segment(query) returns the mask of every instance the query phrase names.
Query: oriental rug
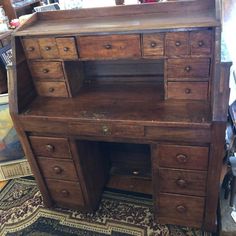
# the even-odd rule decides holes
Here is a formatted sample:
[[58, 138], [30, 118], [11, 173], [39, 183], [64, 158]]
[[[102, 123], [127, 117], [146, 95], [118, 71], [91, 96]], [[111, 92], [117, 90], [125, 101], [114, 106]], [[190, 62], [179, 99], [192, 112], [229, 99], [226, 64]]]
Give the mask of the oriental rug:
[[0, 191], [0, 235], [3, 236], [55, 236], [74, 236], [78, 235], [89, 236], [175, 236], [211, 236], [199, 230], [186, 227], [180, 227], [172, 225], [160, 225], [155, 223], [153, 219], [152, 206], [152, 199], [108, 191], [104, 192], [99, 209], [94, 213], [84, 214], [78, 211], [58, 208], [52, 209], [48, 209], [44, 207], [41, 195], [34, 180], [26, 179], [13, 179]]

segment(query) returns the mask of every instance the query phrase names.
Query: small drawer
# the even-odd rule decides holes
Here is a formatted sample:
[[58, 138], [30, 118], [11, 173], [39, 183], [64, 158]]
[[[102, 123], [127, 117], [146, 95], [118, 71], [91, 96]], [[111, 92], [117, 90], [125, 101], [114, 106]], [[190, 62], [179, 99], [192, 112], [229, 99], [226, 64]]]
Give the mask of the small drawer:
[[55, 38], [39, 38], [38, 41], [42, 58], [48, 59], [59, 58], [59, 54]]
[[61, 62], [46, 62], [32, 61], [30, 64], [31, 71], [32, 75], [35, 79], [44, 80], [64, 80], [64, 75], [63, 71], [62, 64]]
[[67, 90], [66, 83], [64, 82], [35, 82], [36, 88], [37, 91], [39, 96], [54, 97], [69, 97], [68, 91]]
[[158, 214], [159, 222], [162, 224], [171, 224], [191, 226], [200, 228], [202, 225], [204, 212], [205, 198], [199, 197], [188, 196], [171, 194], [160, 194], [159, 197], [159, 205]]
[[78, 179], [77, 174], [75, 169], [74, 164], [72, 160], [67, 160], [43, 157], [38, 157], [37, 160], [39, 164], [41, 171], [46, 178], [59, 179], [64, 180], [77, 181]]
[[64, 138], [45, 137], [35, 136], [29, 136], [30, 143], [34, 153], [36, 156], [47, 157], [66, 158], [71, 158], [71, 155], [68, 140]]
[[60, 180], [56, 180], [46, 179], [46, 181], [50, 194], [52, 198], [58, 206], [67, 207], [83, 207], [85, 204], [84, 198], [82, 192], [80, 185], [78, 182], [72, 182]]
[[212, 32], [210, 31], [192, 31], [194, 32], [190, 32], [191, 53], [191, 55], [210, 55], [212, 51]]
[[158, 34], [144, 34], [143, 37], [143, 46], [142, 44], [143, 56], [145, 57], [149, 57], [149, 56], [153, 57], [158, 56], [163, 56], [164, 54], [164, 34], [160, 34], [162, 33]]
[[206, 186], [207, 172], [205, 171], [195, 171], [179, 170], [164, 168], [160, 168], [158, 172], [159, 174], [159, 188], [161, 192], [172, 193], [176, 193], [190, 195], [201, 196], [205, 196], [206, 194]]
[[159, 145], [158, 150], [158, 156], [153, 158], [158, 158], [160, 167], [178, 168], [182, 169], [203, 170], [207, 170], [208, 168], [208, 155], [209, 151], [208, 147], [189, 146], [173, 145], [168, 145], [162, 144], [164, 145]]
[[208, 82], [168, 82], [168, 98], [179, 99], [183, 99], [202, 100], [207, 100], [208, 96]]
[[169, 59], [168, 62], [168, 80], [183, 80], [190, 79], [192, 80], [193, 78], [197, 80], [206, 79], [204, 80], [208, 79], [210, 71], [210, 59]]
[[166, 42], [165, 46], [166, 50], [166, 55], [171, 57], [172, 56], [189, 55], [189, 33], [187, 32], [172, 32], [170, 33], [166, 33], [166, 38], [165, 42]]
[[136, 137], [140, 137], [144, 136], [144, 127], [140, 126], [130, 125], [112, 125], [102, 124], [100, 125], [96, 124], [90, 125], [92, 124], [86, 124], [79, 123], [75, 124], [71, 124], [69, 127], [70, 132], [73, 134], [89, 136], [91, 135], [94, 136], [113, 137], [131, 137], [129, 138]]
[[24, 48], [26, 55], [27, 58], [30, 59], [37, 59], [41, 58], [41, 57], [38, 41], [37, 39], [29, 38], [25, 38], [21, 41], [23, 41]]
[[76, 49], [75, 39], [72, 37], [65, 38], [67, 37], [63, 38], [56, 38], [56, 41], [59, 52], [60, 58], [65, 59], [73, 60], [74, 59], [78, 59], [77, 48]]
[[110, 35], [108, 36], [81, 36], [77, 38], [79, 47], [80, 58], [85, 59], [106, 59], [127, 58], [137, 58], [141, 57], [140, 44], [140, 36], [138, 35]]

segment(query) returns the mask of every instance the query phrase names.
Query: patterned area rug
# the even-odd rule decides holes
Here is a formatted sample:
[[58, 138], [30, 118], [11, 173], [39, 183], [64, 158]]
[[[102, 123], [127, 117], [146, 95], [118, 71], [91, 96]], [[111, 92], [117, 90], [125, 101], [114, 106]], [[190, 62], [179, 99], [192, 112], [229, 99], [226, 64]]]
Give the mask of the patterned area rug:
[[104, 192], [99, 210], [92, 214], [83, 214], [78, 211], [62, 209], [46, 209], [43, 205], [42, 198], [34, 180], [24, 179], [16, 179], [9, 182], [0, 193], [0, 235], [15, 236], [74, 236], [78, 235], [89, 236], [162, 236], [210, 236], [210, 234], [204, 233], [199, 230], [189, 228], [170, 225], [160, 225], [153, 222], [152, 203], [151, 199], [110, 192]]

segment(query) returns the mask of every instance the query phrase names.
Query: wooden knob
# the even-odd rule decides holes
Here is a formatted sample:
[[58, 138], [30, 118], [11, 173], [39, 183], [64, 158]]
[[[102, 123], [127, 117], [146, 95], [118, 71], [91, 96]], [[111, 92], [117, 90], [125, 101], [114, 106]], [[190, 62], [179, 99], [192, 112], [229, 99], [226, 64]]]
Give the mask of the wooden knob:
[[186, 72], [190, 72], [192, 70], [191, 66], [186, 66], [185, 69]]
[[131, 174], [135, 175], [139, 175], [140, 174], [139, 171], [135, 170], [131, 172], [133, 173]]
[[68, 197], [69, 196], [69, 192], [65, 189], [64, 189], [60, 191], [61, 195], [64, 197]]
[[55, 166], [54, 165], [53, 170], [56, 174], [59, 174], [63, 171], [62, 168], [59, 167], [59, 166]]
[[49, 71], [49, 69], [43, 69], [43, 73], [47, 74]]
[[180, 41], [176, 41], [175, 44], [176, 48], [177, 47], [181, 46], [181, 42]]
[[204, 46], [204, 42], [202, 40], [198, 42], [198, 46], [200, 47]]
[[187, 187], [187, 181], [183, 179], [178, 179], [176, 182], [176, 183], [179, 187], [183, 188]]
[[53, 145], [49, 144], [46, 145], [46, 150], [50, 152], [54, 152], [55, 148]]
[[154, 48], [157, 46], [157, 43], [153, 41], [153, 42], [150, 43], [150, 45], [153, 49]]
[[69, 51], [69, 48], [68, 47], [64, 47], [63, 49], [65, 52]]
[[52, 87], [51, 87], [47, 90], [51, 93], [53, 93], [55, 89]]
[[107, 135], [111, 133], [110, 132], [109, 127], [108, 127], [104, 125], [103, 127], [102, 125], [102, 131], [103, 135]]
[[31, 52], [35, 50], [35, 48], [34, 47], [30, 47], [26, 49], [28, 50], [27, 51]]
[[190, 94], [191, 93], [191, 89], [187, 88], [185, 90], [185, 94]]
[[183, 205], [178, 205], [176, 208], [177, 212], [181, 213], [185, 213], [187, 210], [187, 208]]
[[110, 44], [106, 44], [104, 47], [107, 49], [111, 49], [112, 47], [112, 45]]
[[45, 49], [47, 51], [51, 50], [51, 47], [50, 46], [46, 46]]
[[188, 161], [188, 157], [186, 155], [182, 154], [178, 154], [176, 157], [177, 161], [180, 163], [186, 163]]

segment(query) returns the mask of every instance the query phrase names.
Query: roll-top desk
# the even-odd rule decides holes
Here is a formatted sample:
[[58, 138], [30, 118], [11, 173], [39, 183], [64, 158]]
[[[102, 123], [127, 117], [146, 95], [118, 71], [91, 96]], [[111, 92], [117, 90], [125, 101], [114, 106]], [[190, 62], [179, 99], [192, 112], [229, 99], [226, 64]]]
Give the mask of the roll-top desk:
[[183, 1], [94, 9], [84, 9], [77, 11], [63, 11], [34, 14], [13, 36], [13, 47], [15, 62], [9, 71], [10, 85], [9, 89], [11, 114], [44, 200], [45, 205], [49, 207], [53, 205], [91, 211], [97, 209], [104, 186], [118, 189], [148, 194], [152, 194], [154, 212], [156, 221], [162, 223], [185, 225], [212, 231], [216, 230], [216, 212], [223, 152], [227, 109], [227, 101], [229, 93], [228, 78], [230, 63], [222, 63], [220, 59], [220, 39], [221, 31], [219, 2], [212, 0], [204, 1]]

